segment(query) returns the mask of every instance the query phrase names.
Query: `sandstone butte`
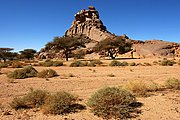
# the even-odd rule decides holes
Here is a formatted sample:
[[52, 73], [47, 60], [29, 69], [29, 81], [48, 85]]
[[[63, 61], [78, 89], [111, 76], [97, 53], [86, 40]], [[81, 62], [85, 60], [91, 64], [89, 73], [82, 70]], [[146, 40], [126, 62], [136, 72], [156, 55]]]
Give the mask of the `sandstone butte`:
[[[106, 26], [104, 26], [102, 21], [101, 20], [98, 12], [95, 8], [94, 6], [89, 6], [88, 10], [82, 9], [84, 10], [81, 10], [74, 15], [74, 20], [72, 23], [71, 27], [65, 32], [65, 36], [72, 36], [83, 35], [89, 38], [90, 40], [90, 42], [86, 45], [86, 49], [90, 49], [98, 42], [104, 39], [112, 37], [116, 35], [112, 33], [107, 30]], [[128, 40], [132, 42], [133, 46], [133, 51], [134, 57], [139, 58], [166, 57], [180, 57], [180, 43], [168, 42], [161, 40], [133, 40], [124, 34], [122, 35]], [[40, 51], [39, 57], [41, 57], [43, 56], [47, 58], [62, 57], [60, 53], [56, 53], [53, 51], [42, 51], [44, 50]]]

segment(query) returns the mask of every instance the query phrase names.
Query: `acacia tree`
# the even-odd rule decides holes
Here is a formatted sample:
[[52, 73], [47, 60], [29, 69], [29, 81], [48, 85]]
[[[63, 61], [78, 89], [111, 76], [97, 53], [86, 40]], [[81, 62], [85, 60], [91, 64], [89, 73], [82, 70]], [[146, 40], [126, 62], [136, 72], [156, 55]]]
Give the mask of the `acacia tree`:
[[36, 50], [32, 49], [25, 49], [22, 51], [20, 51], [20, 57], [26, 59], [30, 60], [30, 59], [34, 58], [34, 54], [36, 53]]
[[115, 58], [118, 53], [120, 54], [123, 54], [132, 50], [131, 47], [132, 46], [130, 42], [127, 42], [125, 38], [121, 36], [117, 36], [113, 38], [108, 38], [101, 41], [95, 45], [94, 50], [97, 52], [104, 52], [106, 56], [108, 56], [112, 58], [112, 59], [116, 59]]
[[12, 59], [18, 54], [16, 53], [10, 52], [15, 49], [11, 48], [0, 48], [0, 59], [3, 59], [5, 63], [7, 59]]
[[63, 51], [61, 52], [65, 55], [66, 61], [68, 61], [68, 57], [69, 59], [71, 52], [72, 54], [72, 51], [82, 47], [85, 47], [85, 42], [83, 42], [82, 37], [72, 37], [65, 36], [61, 37], [55, 37], [52, 42], [50, 42], [45, 45], [45, 49], [48, 50], [55, 50], [57, 52]]

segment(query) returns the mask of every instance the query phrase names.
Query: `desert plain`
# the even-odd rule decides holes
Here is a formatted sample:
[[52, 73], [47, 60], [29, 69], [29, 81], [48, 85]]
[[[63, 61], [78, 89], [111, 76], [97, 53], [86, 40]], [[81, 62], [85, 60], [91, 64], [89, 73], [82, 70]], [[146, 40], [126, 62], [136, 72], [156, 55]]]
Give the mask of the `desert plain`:
[[[56, 71], [59, 76], [47, 79], [35, 77], [23, 79], [16, 79], [12, 81], [14, 82], [9, 82], [9, 78], [5, 75], [9, 72], [14, 70], [16, 68], [4, 68], [1, 70], [0, 81], [0, 119], [3, 120], [60, 120], [101, 120], [103, 119], [94, 115], [90, 112], [90, 108], [86, 107], [86, 109], [75, 113], [71, 113], [66, 115], [56, 115], [44, 114], [38, 109], [29, 109], [15, 110], [10, 107], [9, 103], [16, 97], [25, 95], [31, 88], [35, 89], [39, 89], [46, 90], [52, 92], [62, 91], [66, 91], [71, 93], [77, 95], [80, 100], [79, 102], [84, 105], [94, 92], [104, 87], [111, 87], [115, 86], [117, 87], [121, 86], [125, 86], [128, 82], [136, 80], [140, 80], [148, 84], [152, 82], [163, 85], [165, 80], [169, 78], [180, 78], [180, 67], [177, 63], [173, 66], [167, 66], [153, 65], [153, 61], [162, 60], [157, 58], [158, 59], [120, 59], [117, 61], [125, 61], [129, 63], [133, 62], [138, 63], [150, 63], [152, 66], [141, 66], [143, 65], [135, 66], [119, 66], [114, 67], [107, 65], [113, 60], [101, 60], [103, 63], [103, 65], [94, 67], [69, 67], [69, 64], [73, 61], [64, 62], [64, 66], [56, 67], [48, 67]], [[149, 96], [145, 97], [137, 97], [138, 102], [142, 103], [142, 106], [139, 108], [141, 111], [136, 118], [128, 118], [134, 120], [180, 120], [180, 91], [178, 90], [167, 89], [161, 91], [151, 92]], [[47, 67], [37, 66], [33, 66], [36, 70], [40, 71], [47, 68]], [[3, 114], [8, 111], [9, 115]], [[113, 77], [109, 76], [113, 74]]]

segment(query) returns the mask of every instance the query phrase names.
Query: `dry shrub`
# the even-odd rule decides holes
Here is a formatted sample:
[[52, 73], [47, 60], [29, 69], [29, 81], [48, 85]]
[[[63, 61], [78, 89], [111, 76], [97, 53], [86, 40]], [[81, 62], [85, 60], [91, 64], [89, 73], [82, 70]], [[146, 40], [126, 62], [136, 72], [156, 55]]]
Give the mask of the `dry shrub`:
[[175, 89], [180, 90], [180, 80], [175, 78], [170, 78], [166, 80], [165, 83], [165, 87], [169, 89]]
[[93, 67], [97, 66], [95, 65], [99, 65], [104, 64], [99, 60], [94, 60], [90, 61], [90, 63], [88, 65], [88, 66]]
[[45, 67], [49, 67], [53, 65], [53, 61], [49, 60], [44, 61], [46, 62], [41, 62], [40, 64]]
[[61, 61], [53, 61], [52, 67], [53, 66], [63, 66], [63, 62]]
[[33, 108], [42, 106], [44, 104], [47, 97], [48, 95], [49, 97], [49, 93], [47, 91], [43, 90], [35, 90], [31, 89], [30, 92], [25, 95], [26, 96], [14, 98], [12, 102], [10, 103], [11, 107], [17, 110], [20, 109], [25, 108], [23, 109], [29, 108]]
[[132, 81], [131, 81], [124, 87], [129, 90], [134, 94], [137, 96], [147, 96], [148, 88], [148, 87], [144, 82], [138, 80]]
[[114, 60], [108, 65], [111, 66], [128, 66], [128, 63], [125, 61], [121, 62]]
[[48, 113], [51, 114], [65, 114], [73, 112], [77, 111], [76, 110], [76, 105], [77, 97], [76, 97], [73, 95], [69, 93], [61, 91], [62, 92], [58, 92], [49, 96], [46, 100], [44, 105], [42, 109], [44, 110], [42, 111], [46, 114]]
[[22, 69], [17, 69], [12, 72], [11, 72], [7, 74], [7, 77], [17, 79], [22, 79], [26, 78], [33, 77], [37, 76], [37, 72], [38, 73], [36, 69], [31, 66], [26, 66]]
[[177, 63], [173, 60], [168, 60], [164, 59], [166, 60], [162, 60], [159, 64], [163, 66], [172, 66]]
[[7, 68], [9, 66], [7, 65], [9, 64], [5, 63], [0, 62], [0, 68]]
[[48, 70], [43, 70], [36, 75], [40, 78], [49, 78], [57, 76], [57, 72], [56, 71], [51, 69], [46, 69]]
[[70, 65], [70, 67], [82, 67], [86, 65], [82, 62], [80, 61], [74, 61], [76, 62], [72, 62]]
[[147, 85], [148, 87], [148, 91], [151, 92], [155, 92], [163, 89], [160, 85], [152, 81], [150, 81], [152, 82]]
[[51, 114], [66, 114], [72, 112], [76, 112], [76, 111], [85, 109], [85, 106], [78, 104], [77, 103], [77, 97], [69, 93], [62, 91], [52, 94], [44, 90], [35, 90], [31, 89], [31, 91], [24, 96], [15, 98], [13, 100], [10, 104], [10, 106], [16, 110], [21, 109], [35, 108], [39, 108], [44, 112], [42, 113]]
[[95, 94], [94, 93], [88, 101], [87, 104], [91, 109], [92, 112], [96, 115], [104, 118], [107, 119], [113, 118], [118, 119], [126, 119], [129, 117], [131, 117], [131, 113], [135, 111], [135, 108], [131, 106], [136, 100], [134, 96], [129, 92], [123, 89], [115, 87], [109, 87], [98, 90]]
[[112, 62], [108, 65], [111, 66], [121, 66], [121, 62], [115, 60], [111, 61]]

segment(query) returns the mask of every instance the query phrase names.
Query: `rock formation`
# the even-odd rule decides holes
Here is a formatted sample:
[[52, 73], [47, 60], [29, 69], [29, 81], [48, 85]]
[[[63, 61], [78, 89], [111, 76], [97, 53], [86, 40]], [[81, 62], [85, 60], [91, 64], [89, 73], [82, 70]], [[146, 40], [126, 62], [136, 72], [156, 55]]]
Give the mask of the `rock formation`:
[[132, 40], [133, 45], [133, 49], [136, 51], [134, 53], [136, 57], [143, 58], [162, 57], [180, 57], [180, 44], [171, 42], [168, 42], [160, 40], [150, 40], [144, 41]]
[[[80, 36], [82, 35], [90, 39], [86, 44], [86, 49], [83, 49], [83, 52], [87, 53], [85, 54], [89, 54], [91, 53], [94, 51], [91, 48], [98, 42], [104, 39], [114, 37], [115, 35], [109, 32], [103, 24], [103, 23], [100, 19], [98, 11], [93, 6], [89, 6], [89, 9], [87, 10], [82, 10], [75, 14], [74, 16], [75, 20], [72, 22], [72, 26], [65, 32], [65, 36]], [[180, 57], [180, 44], [177, 43], [167, 42], [160, 40], [150, 40], [146, 41], [134, 40], [129, 39], [129, 37], [124, 34], [122, 36], [128, 41], [130, 41], [133, 45], [133, 51], [130, 52], [130, 55], [136, 57], [136, 58], [161, 57], [172, 57], [177, 56], [175, 57]], [[52, 50], [47, 51], [44, 49], [42, 49], [39, 54], [39, 58], [63, 58], [63, 56], [60, 52], [58, 53]], [[93, 58], [98, 57], [92, 54], [91, 54], [90, 57], [91, 58]], [[91, 56], [92, 55], [93, 55], [94, 56], [92, 57]]]
[[70, 29], [65, 32], [65, 36], [69, 36], [84, 35], [88, 37], [92, 40], [91, 45], [90, 46], [90, 43], [88, 47], [92, 47], [93, 45], [92, 43], [97, 43], [95, 42], [100, 41], [108, 37], [110, 37], [115, 36], [112, 33], [108, 32], [105, 26], [104, 26], [102, 21], [100, 20], [98, 11], [93, 6], [89, 6], [89, 9], [87, 10], [82, 10], [75, 14], [75, 19], [72, 23], [72, 27], [71, 25]]

